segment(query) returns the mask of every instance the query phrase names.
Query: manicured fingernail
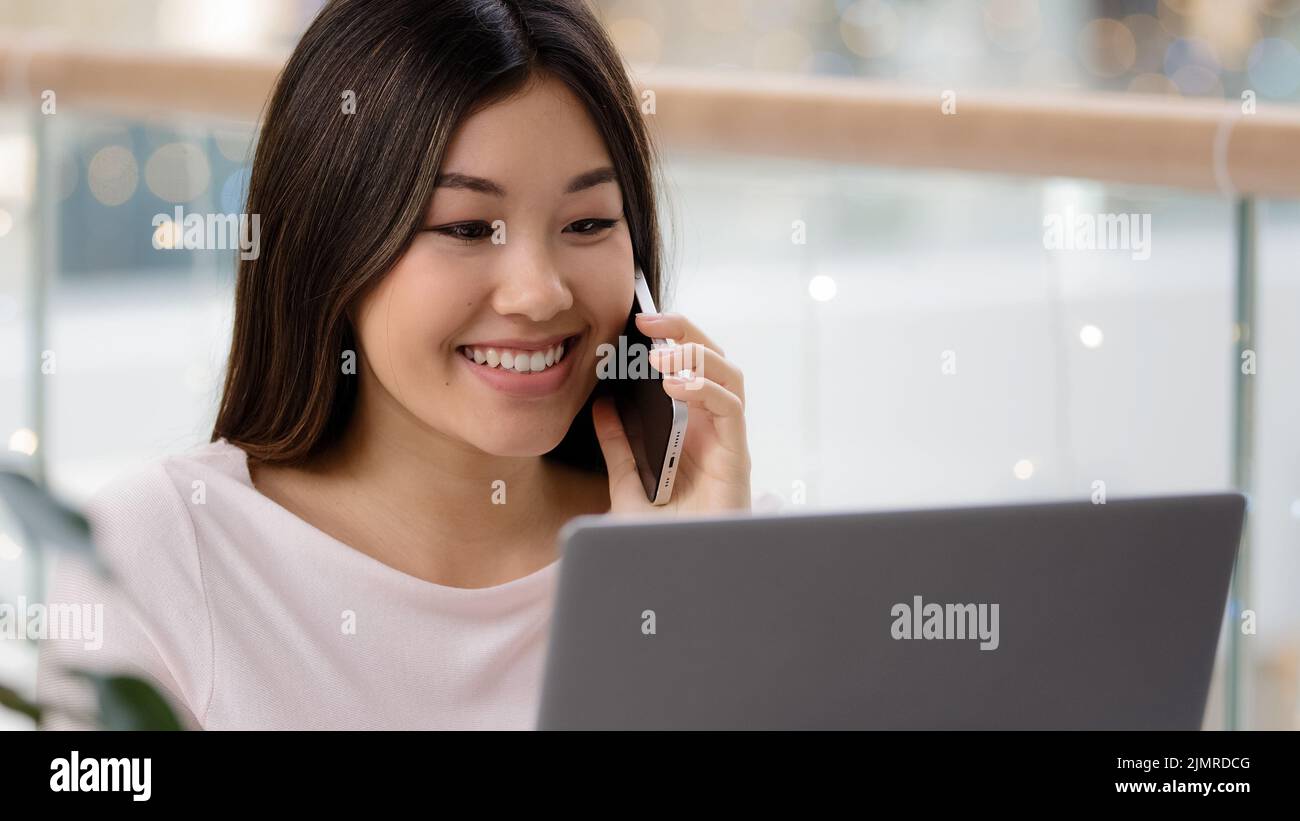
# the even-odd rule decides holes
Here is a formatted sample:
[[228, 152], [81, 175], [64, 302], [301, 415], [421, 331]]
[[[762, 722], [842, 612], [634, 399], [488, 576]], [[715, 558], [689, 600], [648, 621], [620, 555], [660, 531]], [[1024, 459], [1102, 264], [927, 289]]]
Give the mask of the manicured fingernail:
[[639, 313], [636, 315], [638, 319], [644, 319], [650, 322], [656, 322], [662, 320], [662, 314], [653, 314]]

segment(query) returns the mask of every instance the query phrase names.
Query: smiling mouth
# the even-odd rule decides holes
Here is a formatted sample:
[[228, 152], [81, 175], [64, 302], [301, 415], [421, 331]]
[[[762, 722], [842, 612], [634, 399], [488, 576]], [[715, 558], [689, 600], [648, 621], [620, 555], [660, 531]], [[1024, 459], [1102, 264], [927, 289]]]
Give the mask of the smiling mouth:
[[568, 337], [551, 347], [538, 350], [529, 350], [472, 345], [461, 345], [456, 349], [467, 359], [485, 368], [519, 374], [540, 374], [559, 365], [580, 339], [581, 333]]

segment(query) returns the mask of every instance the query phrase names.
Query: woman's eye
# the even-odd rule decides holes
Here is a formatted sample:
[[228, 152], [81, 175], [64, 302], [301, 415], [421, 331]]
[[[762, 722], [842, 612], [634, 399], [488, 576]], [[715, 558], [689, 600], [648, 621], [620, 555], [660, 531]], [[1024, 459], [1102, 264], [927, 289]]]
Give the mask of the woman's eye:
[[458, 240], [468, 245], [492, 235], [492, 228], [489, 224], [482, 222], [469, 222], [426, 229]]
[[620, 220], [614, 219], [608, 219], [590, 218], [577, 221], [566, 227], [565, 231], [569, 231], [583, 235], [593, 235], [610, 228]]
[[[492, 226], [485, 222], [477, 221], [423, 229], [450, 237], [466, 244], [471, 244], [490, 237], [493, 232]], [[618, 223], [619, 219], [589, 218], [570, 223], [563, 231], [586, 236], [597, 235]]]

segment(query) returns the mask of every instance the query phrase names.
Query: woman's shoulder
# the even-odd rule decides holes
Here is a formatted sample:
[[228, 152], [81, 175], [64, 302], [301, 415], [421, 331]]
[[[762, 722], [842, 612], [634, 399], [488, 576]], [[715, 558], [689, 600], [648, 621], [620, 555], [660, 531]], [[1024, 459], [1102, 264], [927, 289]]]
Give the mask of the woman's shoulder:
[[117, 554], [136, 554], [162, 543], [174, 549], [194, 548], [195, 517], [209, 514], [215, 509], [206, 505], [209, 486], [214, 482], [247, 484], [246, 454], [238, 447], [220, 439], [159, 458], [122, 472], [94, 492], [84, 510], [97, 546]]
[[62, 608], [78, 606], [94, 615], [96, 645], [62, 636], [42, 642], [37, 688], [49, 702], [85, 706], [94, 703], [81, 684], [69, 677], [65, 670], [76, 667], [114, 672], [129, 671], [148, 675], [176, 698], [174, 704], [187, 726], [197, 726], [211, 696], [214, 643], [203, 560], [196, 536], [197, 500], [192, 483], [224, 476], [237, 477], [238, 463], [230, 445], [211, 443], [140, 465], [121, 473], [94, 493], [84, 509], [98, 562], [93, 565], [77, 554], [60, 554], [46, 595]]
[[125, 470], [98, 489], [90, 498], [86, 508], [103, 512], [123, 508], [139, 508], [159, 504], [176, 495], [182, 499], [192, 495], [199, 499], [203, 497], [202, 492], [213, 477], [248, 485], [247, 456], [243, 450], [222, 439], [155, 459]]

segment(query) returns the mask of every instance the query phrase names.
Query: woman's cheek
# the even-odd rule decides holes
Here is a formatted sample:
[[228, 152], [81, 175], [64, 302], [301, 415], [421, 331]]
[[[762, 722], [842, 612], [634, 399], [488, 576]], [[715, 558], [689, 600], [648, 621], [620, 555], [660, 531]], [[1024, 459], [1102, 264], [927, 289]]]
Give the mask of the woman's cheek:
[[464, 299], [450, 285], [455, 279], [440, 274], [433, 262], [413, 249], [388, 274], [388, 290], [381, 308], [394, 355], [410, 363], [430, 363], [439, 352], [438, 346], [448, 339], [457, 325], [457, 317], [465, 316]]
[[359, 336], [368, 363], [381, 383], [395, 396], [402, 397], [408, 388], [412, 389], [430, 381], [431, 367], [437, 356], [437, 327], [434, 319], [439, 302], [424, 291], [427, 286], [414, 276], [410, 264], [398, 264], [384, 279], [361, 306]]

